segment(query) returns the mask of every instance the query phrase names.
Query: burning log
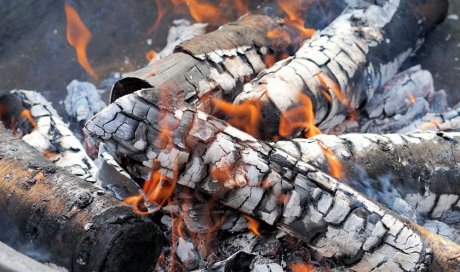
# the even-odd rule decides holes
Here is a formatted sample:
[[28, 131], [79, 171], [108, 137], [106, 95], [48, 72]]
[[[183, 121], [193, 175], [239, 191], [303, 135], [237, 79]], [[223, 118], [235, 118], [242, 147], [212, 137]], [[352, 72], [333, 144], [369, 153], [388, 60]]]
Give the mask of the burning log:
[[387, 0], [385, 1], [355, 1], [333, 22], [323, 30], [315, 34], [313, 38], [305, 42], [295, 55], [274, 65], [245, 86], [243, 92], [236, 97], [235, 103], [240, 104], [250, 101], [260, 105], [262, 123], [260, 127], [261, 136], [270, 139], [279, 134], [286, 137], [308, 129], [303, 125], [288, 133], [279, 133], [280, 122], [285, 112], [303, 103], [299, 96], [305, 96], [312, 106], [315, 122], [321, 130], [331, 128], [342, 122], [348, 114], [363, 106], [372, 98], [375, 91], [392, 77], [407, 58], [416, 51], [429, 31], [447, 15], [447, 1], [436, 1], [432, 0], [422, 1], [413, 0], [405, 1]]
[[67, 124], [66, 125], [51, 104], [40, 94], [34, 91], [17, 90], [4, 95], [0, 99], [0, 105], [2, 113], [2, 122], [9, 128], [22, 135], [23, 140], [35, 148], [58, 166], [64, 168], [72, 174], [92, 183], [96, 182], [96, 167], [91, 159], [87, 155], [83, 146], [70, 130]]
[[180, 43], [175, 49], [175, 53], [128, 75], [114, 85], [111, 95], [111, 102], [122, 96], [141, 89], [150, 88], [148, 92], [159, 92], [166, 90], [180, 102], [185, 101], [192, 103], [211, 95], [219, 97], [227, 97], [234, 98], [234, 88], [254, 77], [257, 73], [266, 68], [263, 60], [265, 56], [277, 53], [285, 49], [289, 42], [288, 37], [284, 36], [272, 38], [267, 37], [267, 33], [274, 31], [284, 32], [279, 21], [263, 15], [247, 15], [235, 22], [224, 25], [217, 30]]
[[[377, 195], [378, 200], [392, 207], [396, 199], [388, 192], [384, 188], [389, 186], [412, 207], [418, 214], [424, 218], [434, 219], [451, 224], [460, 224], [460, 214], [458, 210], [460, 189], [457, 185], [459, 178], [459, 167], [456, 162], [460, 160], [460, 133], [426, 132], [419, 132], [405, 135], [393, 134], [380, 135], [372, 134], [351, 134], [338, 136], [330, 135], [319, 135], [309, 139], [296, 139], [289, 141], [280, 141], [273, 144], [274, 148], [282, 150], [298, 160], [308, 163], [326, 172], [334, 171], [331, 161], [342, 168], [339, 174], [343, 180], [359, 191], [372, 195]], [[333, 160], [327, 157], [325, 150], [330, 150], [333, 155]], [[383, 184], [388, 180], [388, 186]]]
[[156, 259], [160, 253], [162, 237], [157, 226], [150, 219], [137, 217], [130, 209], [91, 184], [83, 181], [51, 163], [23, 141], [13, 136], [2, 127], [0, 131], [0, 171], [2, 178], [0, 182], [0, 221], [1, 229], [0, 240], [12, 243], [34, 244], [37, 254], [50, 255], [50, 261], [74, 271], [152, 271]]
[[[132, 104], [128, 96], [122, 97], [91, 119], [86, 128], [91, 136], [103, 141], [113, 153], [128, 158], [129, 163], [124, 165], [132, 175], [144, 178], [150, 177], [152, 164], [155, 171], [145, 187], [144, 197], [149, 201], [160, 203], [173, 191], [176, 183], [200, 191], [227, 206], [260, 219], [268, 224], [273, 225], [304, 241], [324, 256], [334, 258], [353, 270], [368, 271], [375, 269], [400, 269], [405, 271], [422, 270], [429, 268], [453, 272], [460, 264], [458, 246], [416, 225], [376, 203], [369, 200], [362, 194], [282, 150], [260, 141], [228, 125], [224, 122], [197, 111], [190, 106], [180, 110], [162, 101], [160, 97], [153, 95], [142, 99], [134, 108], [125, 106]], [[142, 208], [142, 197], [135, 197], [131, 203], [136, 209]], [[163, 186], [164, 191], [158, 193]]]

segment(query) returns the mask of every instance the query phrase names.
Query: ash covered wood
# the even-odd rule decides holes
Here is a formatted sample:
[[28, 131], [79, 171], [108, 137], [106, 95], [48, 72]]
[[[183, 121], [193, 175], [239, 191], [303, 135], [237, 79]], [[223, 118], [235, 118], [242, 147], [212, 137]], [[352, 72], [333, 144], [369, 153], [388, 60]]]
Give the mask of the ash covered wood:
[[388, 0], [386, 1], [352, 1], [347, 9], [333, 22], [326, 28], [304, 43], [295, 55], [274, 65], [245, 86], [243, 92], [235, 98], [235, 103], [242, 103], [246, 101], [255, 101], [261, 104], [262, 116], [261, 135], [269, 139], [278, 134], [280, 114], [300, 104], [299, 94], [304, 94], [312, 101], [316, 123], [322, 129], [327, 129], [335, 126], [343, 121], [349, 113], [361, 107], [371, 99], [376, 91], [396, 73], [403, 62], [417, 50], [430, 30], [447, 15], [447, 1], [410, 1]]
[[268, 38], [267, 33], [276, 30], [283, 31], [280, 21], [263, 15], [246, 15], [237, 21], [224, 25], [217, 30], [180, 43], [175, 49], [175, 53], [128, 75], [114, 85], [111, 95], [111, 102], [122, 96], [144, 88], [152, 88], [147, 91], [158, 93], [163, 90], [167, 90], [179, 102], [187, 101], [196, 103], [201, 99], [211, 95], [221, 97], [227, 96], [234, 97], [234, 90], [253, 77], [259, 72], [266, 68], [263, 59], [265, 55], [278, 53], [284, 50], [289, 43], [285, 36], [277, 38]]
[[15, 130], [18, 134], [22, 135], [23, 140], [35, 148], [58, 166], [64, 168], [72, 174], [92, 183], [96, 183], [96, 167], [93, 162], [86, 153], [84, 148], [80, 142], [75, 136], [68, 126], [58, 114], [51, 104], [39, 93], [35, 91], [16, 90], [4, 95], [0, 99], [1, 109], [3, 113], [2, 120], [9, 128]]
[[0, 239], [20, 248], [26, 245], [34, 245], [27, 250], [38, 256], [74, 271], [151, 271], [155, 264], [156, 257], [160, 254], [162, 237], [157, 226], [150, 219], [137, 217], [130, 209], [106, 194], [102, 190], [70, 174], [48, 161], [37, 151], [20, 139], [14, 137], [5, 128], [0, 127], [0, 222], [1, 228]]
[[[125, 166], [132, 175], [144, 178], [149, 176], [153, 162], [157, 163], [161, 174], [179, 184], [209, 195], [225, 205], [251, 215], [271, 225], [275, 226], [304, 241], [324, 256], [337, 259], [351, 269], [366, 271], [374, 269], [394, 269], [406, 271], [441, 268], [446, 271], [455, 271], [459, 264], [459, 247], [441, 237], [424, 230], [321, 171], [280, 149], [259, 141], [219, 120], [197, 111], [191, 106], [179, 109], [161, 101], [161, 97], [153, 96], [143, 97], [142, 104], [137, 103], [135, 109], [128, 107], [131, 97], [122, 97], [93, 118], [86, 127], [90, 135], [104, 142], [113, 153], [130, 158], [129, 164]], [[170, 142], [160, 135], [169, 135]]]

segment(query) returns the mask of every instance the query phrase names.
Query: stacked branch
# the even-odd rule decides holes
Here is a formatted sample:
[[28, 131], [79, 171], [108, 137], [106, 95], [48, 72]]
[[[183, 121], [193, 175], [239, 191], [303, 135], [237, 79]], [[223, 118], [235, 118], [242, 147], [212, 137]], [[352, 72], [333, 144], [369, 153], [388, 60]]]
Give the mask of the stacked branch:
[[20, 139], [12, 136], [5, 128], [0, 127], [0, 210], [1, 240], [13, 244], [17, 248], [31, 244], [35, 246], [35, 254], [50, 258], [46, 260], [63, 266], [73, 271], [151, 271], [161, 250], [162, 236], [157, 226], [151, 220], [135, 215], [132, 210], [113, 198], [107, 195], [97, 187], [74, 176], [45, 159], [40, 153]]
[[427, 34], [434, 26], [445, 18], [447, 11], [447, 1], [428, 0], [424, 1], [411, 0], [407, 1], [387, 0], [385, 1], [355, 1], [333, 22], [326, 28], [304, 43], [294, 56], [278, 63], [260, 74], [256, 79], [245, 85], [243, 92], [236, 97], [235, 103], [244, 103], [248, 101], [260, 104], [262, 121], [260, 128], [262, 136], [269, 139], [278, 134], [278, 129], [284, 112], [299, 105], [301, 95], [307, 96], [312, 104], [316, 124], [322, 129], [329, 129], [341, 123], [350, 113], [366, 104], [373, 96], [376, 91], [396, 73], [403, 62], [417, 50]]
[[[86, 128], [90, 135], [104, 142], [111, 152], [129, 159], [126, 167], [131, 175], [146, 178], [150, 176], [152, 164], [161, 175], [160, 182], [168, 188], [177, 183], [208, 195], [226, 206], [255, 217], [271, 225], [275, 226], [304, 241], [322, 255], [336, 259], [352, 269], [360, 271], [369, 271], [375, 269], [393, 269], [407, 271], [422, 270], [427, 268], [453, 272], [460, 264], [460, 250], [458, 246], [428, 231], [392, 212], [346, 185], [283, 150], [259, 141], [219, 120], [198, 111], [190, 106], [179, 109], [162, 100], [160, 96], [152, 95], [131, 107], [131, 97], [122, 97], [91, 119]], [[152, 192], [146, 191], [147, 201]]]

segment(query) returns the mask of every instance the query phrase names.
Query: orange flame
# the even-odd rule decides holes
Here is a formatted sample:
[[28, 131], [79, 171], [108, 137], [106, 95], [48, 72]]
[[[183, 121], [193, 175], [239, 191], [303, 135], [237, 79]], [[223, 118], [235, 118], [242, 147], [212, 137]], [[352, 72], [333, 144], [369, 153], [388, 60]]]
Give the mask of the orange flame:
[[441, 124], [441, 122], [437, 120], [433, 120], [426, 122], [419, 126], [419, 129], [424, 130], [430, 129], [434, 127], [438, 129], [439, 130], [441, 130], [440, 126]]
[[290, 137], [295, 130], [299, 128], [306, 128], [305, 136], [309, 138], [322, 133], [316, 126], [314, 122], [315, 122], [315, 116], [313, 111], [313, 107], [311, 99], [303, 93], [299, 93], [298, 97], [300, 105], [290, 110], [281, 113], [280, 118], [279, 131], [279, 135], [283, 137]]
[[182, 228], [183, 226], [183, 219], [179, 217], [178, 219], [178, 223], [176, 227], [177, 232], [178, 236], [179, 237], [183, 238], [184, 236]]
[[343, 176], [343, 167], [340, 161], [335, 154], [329, 147], [325, 146], [323, 142], [319, 140], [317, 140], [317, 141], [321, 148], [328, 162], [329, 167], [331, 176], [336, 177], [334, 178], [341, 179]]
[[306, 263], [299, 263], [297, 264], [293, 264], [289, 265], [289, 269], [290, 268], [292, 272], [316, 272], [316, 269], [312, 266]]
[[[322, 75], [318, 73], [316, 76], [320, 82], [322, 86], [332, 91], [338, 99], [345, 107], [349, 107], [349, 102], [340, 88], [333, 80], [326, 76]], [[331, 99], [330, 95], [329, 97], [325, 97], [329, 100], [331, 100]]]
[[247, 218], [248, 224], [248, 229], [257, 236], [260, 236], [259, 227], [259, 222], [253, 218], [249, 216], [245, 215], [246, 220]]
[[283, 10], [287, 15], [287, 16], [284, 20], [286, 24], [292, 26], [300, 32], [303, 39], [309, 38], [313, 36], [316, 30], [311, 28], [305, 28], [305, 21], [301, 17], [301, 13], [306, 10], [301, 0], [278, 0], [278, 4]]
[[250, 100], [246, 101], [241, 104], [237, 105], [215, 98], [211, 98], [211, 103], [215, 106], [217, 111], [225, 114], [228, 118], [228, 123], [238, 128], [255, 137], [257, 137], [258, 133], [258, 128], [260, 116], [260, 107], [258, 102]]
[[82, 21], [75, 9], [73, 9], [66, 1], [65, 5], [65, 9], [67, 24], [67, 30], [66, 28], [67, 35], [67, 39], [70, 45], [75, 48], [77, 55], [77, 59], [79, 63], [93, 78], [97, 80], [98, 76], [91, 66], [87, 58], [86, 50], [88, 44], [91, 39], [91, 34]]
[[31, 114], [30, 110], [26, 109], [24, 109], [21, 113], [20, 115], [23, 117], [25, 117], [30, 123], [34, 128], [37, 128], [37, 125], [34, 119]]
[[150, 62], [157, 54], [158, 53], [154, 50], [152, 50], [148, 51], [145, 55], [145, 58]]
[[409, 92], [408, 94], [409, 98], [409, 101], [411, 105], [414, 105], [416, 102], [416, 100], [412, 93], [413, 92]]
[[157, 16], [154, 23], [147, 32], [146, 35], [149, 35], [153, 33], [157, 30], [160, 25], [163, 18], [167, 11], [163, 4], [165, 2], [162, 0], [156, 0], [156, 4]]

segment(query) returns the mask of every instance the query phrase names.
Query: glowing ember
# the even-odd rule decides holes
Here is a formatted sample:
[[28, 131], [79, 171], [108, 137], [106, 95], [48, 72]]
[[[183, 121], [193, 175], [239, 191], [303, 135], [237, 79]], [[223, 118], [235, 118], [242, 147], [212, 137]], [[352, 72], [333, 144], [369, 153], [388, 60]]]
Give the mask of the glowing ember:
[[154, 50], [152, 50], [148, 51], [145, 55], [145, 58], [150, 62], [157, 54], [158, 53]]
[[248, 224], [248, 229], [257, 236], [260, 236], [259, 227], [259, 222], [253, 218], [249, 216], [245, 215], [246, 220], [247, 218]]
[[301, 0], [278, 0], [278, 4], [283, 10], [287, 14], [287, 18], [284, 18], [285, 23], [293, 27], [299, 31], [303, 39], [312, 37], [316, 31], [315, 29], [305, 28], [305, 21], [301, 18], [301, 14], [305, 12], [305, 6]]
[[414, 105], [416, 102], [416, 100], [412, 93], [413, 92], [409, 92], [408, 97], [409, 95], [409, 101], [411, 105]]
[[45, 151], [43, 154], [43, 156], [49, 159], [55, 157], [57, 154], [58, 156], [58, 153], [51, 151]]
[[25, 117], [30, 123], [34, 128], [37, 128], [37, 125], [31, 114], [30, 110], [26, 109], [24, 109], [21, 113], [20, 115], [23, 117]]
[[237, 105], [215, 98], [211, 98], [211, 103], [216, 107], [216, 111], [225, 114], [228, 118], [228, 123], [238, 128], [255, 137], [257, 137], [259, 130], [260, 108], [259, 104], [255, 101], [248, 100], [241, 104]]
[[178, 220], [178, 222], [176, 228], [177, 233], [178, 237], [179, 237], [183, 238], [184, 236], [182, 228], [183, 228], [183, 219], [179, 217], [177, 220]]
[[300, 105], [292, 109], [285, 112], [282, 112], [280, 116], [279, 133], [280, 136], [288, 138], [294, 133], [296, 129], [302, 128], [306, 129], [305, 136], [309, 138], [322, 133], [316, 126], [314, 122], [315, 122], [315, 116], [313, 111], [313, 107], [311, 99], [303, 93], [299, 93], [298, 98], [300, 102]]
[[312, 266], [306, 263], [299, 263], [297, 264], [293, 264], [289, 265], [289, 269], [290, 268], [292, 272], [316, 272], [316, 269]]
[[77, 13], [66, 1], [65, 5], [65, 9], [67, 24], [67, 39], [70, 45], [75, 48], [77, 55], [77, 59], [79, 63], [93, 78], [97, 80], [98, 76], [91, 66], [87, 58], [86, 50], [88, 44], [91, 39], [91, 34], [82, 21]]
[[329, 167], [330, 171], [330, 175], [340, 180], [343, 176], [343, 167], [340, 161], [336, 156], [334, 152], [328, 147], [324, 145], [324, 143], [319, 140], [317, 140], [317, 141], [321, 148], [328, 162]]

